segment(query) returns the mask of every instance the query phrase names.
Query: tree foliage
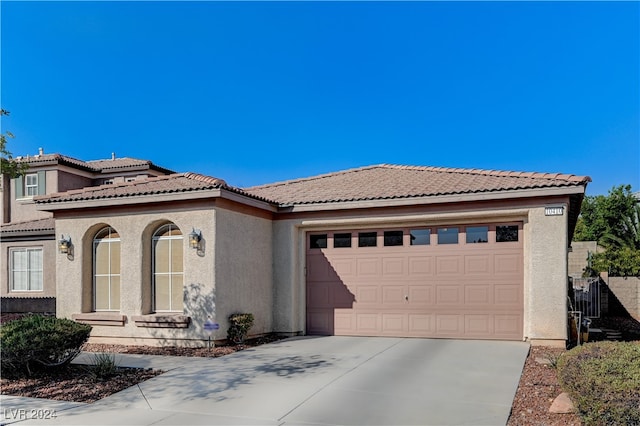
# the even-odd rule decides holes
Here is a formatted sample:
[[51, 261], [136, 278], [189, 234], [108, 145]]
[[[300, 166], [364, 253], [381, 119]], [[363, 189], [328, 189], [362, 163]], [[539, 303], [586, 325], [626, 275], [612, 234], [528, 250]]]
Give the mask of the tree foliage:
[[[25, 173], [28, 166], [26, 163], [22, 163], [14, 160], [11, 153], [7, 148], [7, 143], [9, 138], [13, 138], [14, 136], [10, 131], [6, 131], [0, 134], [0, 172], [13, 178]], [[9, 115], [9, 111], [0, 108], [0, 117]]]
[[608, 271], [611, 275], [630, 276], [640, 276], [640, 207], [639, 200], [632, 194], [630, 185], [622, 185], [610, 189], [608, 196], [585, 197], [574, 235], [574, 241], [596, 241], [607, 250], [603, 252], [595, 254], [592, 259], [592, 268], [601, 271]]

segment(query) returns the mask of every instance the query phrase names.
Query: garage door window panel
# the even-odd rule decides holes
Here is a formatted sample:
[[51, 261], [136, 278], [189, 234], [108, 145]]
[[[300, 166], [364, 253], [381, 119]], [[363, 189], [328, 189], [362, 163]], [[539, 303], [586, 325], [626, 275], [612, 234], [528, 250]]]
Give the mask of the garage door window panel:
[[327, 234], [319, 234], [313, 235], [314, 234], [310, 235], [310, 249], [320, 249], [327, 248]]
[[431, 237], [431, 229], [410, 229], [410, 245], [414, 246], [425, 245], [429, 245]]
[[515, 242], [519, 241], [518, 230], [518, 225], [497, 225], [496, 228], [496, 242], [500, 243], [501, 242]]
[[401, 231], [384, 231], [384, 246], [402, 246], [403, 244], [403, 231], [399, 230]]
[[350, 248], [352, 244], [351, 243], [352, 239], [351, 237], [351, 233], [335, 233], [333, 237], [333, 247], [336, 248]]
[[488, 242], [489, 226], [474, 226], [472, 227], [466, 227], [466, 244], [486, 243]]
[[438, 228], [437, 232], [438, 240], [438, 245], [454, 244], [458, 244], [458, 240], [459, 228], [455, 227], [448, 228]]
[[358, 235], [358, 247], [376, 247], [377, 245], [377, 232], [360, 232]]

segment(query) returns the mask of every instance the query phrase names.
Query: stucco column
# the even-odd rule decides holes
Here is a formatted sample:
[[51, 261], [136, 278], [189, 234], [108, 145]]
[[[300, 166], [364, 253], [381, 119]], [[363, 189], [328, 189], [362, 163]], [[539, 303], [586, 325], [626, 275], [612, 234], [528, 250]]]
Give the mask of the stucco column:
[[563, 215], [545, 215], [545, 207], [534, 208], [530, 210], [528, 222], [525, 226], [525, 257], [527, 264], [525, 270], [525, 337], [532, 341], [543, 340], [550, 344], [563, 344], [567, 337], [567, 252], [568, 242], [567, 238], [568, 218], [567, 206], [563, 205]]

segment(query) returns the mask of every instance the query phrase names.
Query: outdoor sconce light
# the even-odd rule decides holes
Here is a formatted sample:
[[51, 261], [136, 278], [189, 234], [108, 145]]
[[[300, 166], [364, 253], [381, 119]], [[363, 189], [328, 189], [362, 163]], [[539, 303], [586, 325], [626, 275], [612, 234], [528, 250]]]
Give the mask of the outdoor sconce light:
[[195, 249], [199, 249], [200, 247], [200, 242], [202, 238], [201, 231], [194, 228], [193, 228], [192, 232], [189, 235], [189, 244], [191, 248]]
[[59, 241], [59, 253], [62, 254], [68, 254], [70, 251], [72, 245], [70, 236], [66, 238], [62, 235], [61, 234], [61, 238]]

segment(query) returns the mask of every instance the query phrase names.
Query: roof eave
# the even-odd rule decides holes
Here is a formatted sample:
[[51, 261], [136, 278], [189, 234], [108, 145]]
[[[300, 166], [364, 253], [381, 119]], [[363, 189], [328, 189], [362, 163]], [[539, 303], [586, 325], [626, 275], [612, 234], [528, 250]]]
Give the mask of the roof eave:
[[42, 211], [47, 211], [51, 212], [58, 211], [110, 207], [121, 205], [136, 205], [182, 201], [187, 201], [202, 200], [216, 198], [223, 198], [243, 204], [273, 212], [277, 211], [276, 205], [247, 196], [222, 188], [209, 188], [211, 189], [185, 191], [181, 192], [169, 192], [154, 194], [148, 194], [130, 195], [115, 197], [61, 201], [44, 201], [36, 202], [36, 209]]
[[437, 195], [396, 198], [347, 201], [290, 204], [281, 206], [279, 212], [291, 213], [325, 211], [341, 209], [342, 210], [382, 207], [396, 207], [407, 206], [452, 203], [497, 200], [516, 198], [526, 198], [580, 194], [585, 194], [586, 184], [581, 185], [547, 188], [524, 189], [514, 190]]

